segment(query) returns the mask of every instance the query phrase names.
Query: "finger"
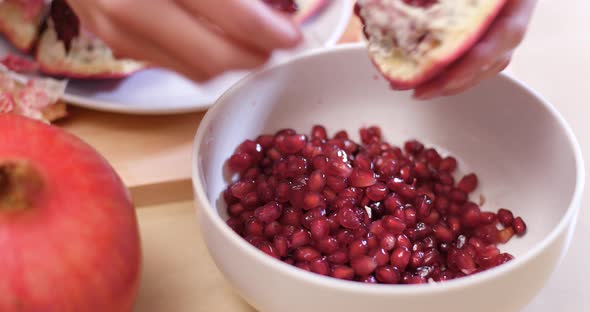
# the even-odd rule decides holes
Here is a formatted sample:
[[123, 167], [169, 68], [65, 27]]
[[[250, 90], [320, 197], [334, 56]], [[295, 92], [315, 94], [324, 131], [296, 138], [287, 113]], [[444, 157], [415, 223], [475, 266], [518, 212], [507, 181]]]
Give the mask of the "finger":
[[[135, 38], [141, 38], [168, 53], [167, 57], [176, 59], [185, 66], [187, 71], [203, 72], [211, 77], [227, 70], [236, 69], [250, 69], [262, 65], [270, 55], [248, 49], [235, 42], [232, 42], [210, 30], [196, 19], [174, 3], [166, 0], [154, 1], [131, 14], [126, 13], [125, 7], [121, 7], [126, 1], [108, 1], [110, 7], [104, 9], [117, 28], [124, 29], [133, 34]], [[166, 16], [166, 23], [154, 23], [154, 16]]]
[[503, 70], [507, 67], [511, 59], [511, 55], [499, 58], [492, 66], [479, 72], [478, 74], [468, 81], [461, 85], [457, 85], [453, 88], [447, 88], [442, 91], [441, 95], [445, 96], [454, 95], [461, 93], [477, 85], [483, 81], [483, 80], [488, 79], [497, 75]]
[[180, 5], [188, 10], [195, 16], [202, 16], [212, 23], [218, 26], [226, 35], [239, 42], [252, 48], [267, 51], [271, 51], [278, 48], [290, 48], [296, 45], [301, 39], [301, 34], [299, 30], [291, 20], [280, 15], [275, 12], [262, 1], [224, 0], [217, 0], [213, 6], [210, 1], [176, 0]]
[[118, 57], [124, 57], [148, 62], [158, 66], [170, 69], [192, 80], [200, 82], [205, 80], [209, 77], [202, 72], [197, 70], [188, 70], [187, 66], [180, 62], [176, 59], [171, 57], [164, 51], [150, 42], [132, 34], [122, 31], [120, 27], [113, 26], [106, 17], [100, 15], [95, 17], [96, 29], [100, 32], [96, 34], [103, 39]]
[[485, 71], [492, 66], [498, 55], [506, 54], [513, 50], [522, 41], [535, 4], [537, 0], [510, 0], [483, 37], [473, 48], [457, 61], [449, 66], [447, 69], [436, 78], [416, 88], [414, 95], [416, 98], [425, 99], [435, 97], [444, 93], [451, 93], [455, 90], [461, 90], [466, 88], [464, 87], [471, 84], [481, 71]]

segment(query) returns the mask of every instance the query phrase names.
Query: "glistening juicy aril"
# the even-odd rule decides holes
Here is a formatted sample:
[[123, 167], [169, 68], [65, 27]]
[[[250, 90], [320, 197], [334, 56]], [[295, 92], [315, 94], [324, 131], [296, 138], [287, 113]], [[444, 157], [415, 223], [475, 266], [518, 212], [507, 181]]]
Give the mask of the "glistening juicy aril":
[[[253, 245], [270, 256], [307, 271], [330, 277], [366, 283], [401, 284], [422, 284], [429, 281], [442, 282], [490, 269], [514, 259], [510, 254], [500, 252], [496, 245], [526, 233], [526, 223], [504, 207], [496, 213], [483, 210], [468, 197], [478, 186], [478, 176], [473, 172], [456, 179], [458, 164], [455, 157], [442, 156], [435, 150], [414, 139], [404, 142], [403, 149], [383, 141], [381, 129], [374, 127], [360, 129], [361, 143], [353, 142], [345, 131], [340, 131], [330, 138], [325, 127], [316, 124], [308, 137], [291, 129], [283, 129], [274, 134], [261, 135], [257, 139], [244, 141], [227, 161], [228, 169], [238, 175], [238, 180], [228, 186], [223, 194], [229, 216], [228, 225]], [[412, 5], [429, 5], [428, 1], [407, 1]]]

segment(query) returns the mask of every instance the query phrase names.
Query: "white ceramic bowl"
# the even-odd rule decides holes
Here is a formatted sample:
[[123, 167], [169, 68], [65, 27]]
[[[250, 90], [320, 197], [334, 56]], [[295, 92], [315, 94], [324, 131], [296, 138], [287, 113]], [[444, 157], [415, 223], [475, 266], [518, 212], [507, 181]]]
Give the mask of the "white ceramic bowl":
[[[461, 95], [422, 102], [412, 100], [410, 93], [391, 91], [370, 63], [363, 45], [349, 45], [308, 54], [284, 64], [247, 77], [224, 94], [207, 114], [201, 123], [195, 140], [193, 179], [201, 229], [210, 253], [218, 267], [235, 288], [252, 306], [261, 311], [340, 311], [471, 311], [488, 312], [521, 310], [542, 287], [567, 250], [574, 228], [584, 182], [582, 157], [578, 143], [566, 122], [546, 100], [523, 84], [504, 75], [500, 75]], [[497, 268], [471, 276], [438, 284], [416, 285], [373, 285], [344, 281], [309, 273], [271, 258], [246, 242], [225, 224], [226, 217], [221, 194], [227, 183], [223, 174], [224, 163], [239, 143], [248, 138], [287, 127], [306, 132], [316, 123], [326, 125], [330, 132], [345, 128], [358, 141], [357, 129], [364, 125], [379, 125], [388, 141], [399, 145], [408, 138], [416, 138], [459, 157], [461, 170], [478, 172], [480, 180], [479, 190], [488, 199], [482, 209], [495, 211], [500, 207], [508, 207], [528, 223], [528, 233], [522, 238], [516, 238], [500, 248], [516, 255], [516, 259]]]

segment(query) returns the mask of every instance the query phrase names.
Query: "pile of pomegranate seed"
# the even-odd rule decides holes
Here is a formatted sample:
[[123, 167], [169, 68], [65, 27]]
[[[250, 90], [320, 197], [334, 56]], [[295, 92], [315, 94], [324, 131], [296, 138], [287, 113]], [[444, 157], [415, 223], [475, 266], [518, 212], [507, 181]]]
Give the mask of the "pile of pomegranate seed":
[[440, 282], [473, 274], [502, 264], [513, 259], [512, 255], [500, 251], [496, 245], [508, 242], [514, 235], [525, 235], [526, 226], [521, 217], [515, 217], [508, 209], [499, 209], [497, 213], [481, 211], [479, 205], [469, 200], [469, 196], [478, 186], [477, 176], [473, 173], [465, 175], [456, 184], [453, 175], [457, 168], [457, 160], [452, 157], [442, 157], [434, 148], [425, 148], [423, 144], [415, 140], [407, 141], [401, 149], [382, 141], [380, 127], [360, 128], [361, 144], [353, 142], [344, 130], [338, 132], [330, 139], [324, 127], [314, 126], [309, 137], [289, 129], [280, 130], [274, 135], [261, 135], [255, 141], [245, 140], [227, 162], [229, 169], [240, 177], [223, 192], [229, 217], [227, 224], [250, 243], [269, 255], [305, 270], [332, 277], [369, 283], [402, 284], [419, 284], [431, 281]]

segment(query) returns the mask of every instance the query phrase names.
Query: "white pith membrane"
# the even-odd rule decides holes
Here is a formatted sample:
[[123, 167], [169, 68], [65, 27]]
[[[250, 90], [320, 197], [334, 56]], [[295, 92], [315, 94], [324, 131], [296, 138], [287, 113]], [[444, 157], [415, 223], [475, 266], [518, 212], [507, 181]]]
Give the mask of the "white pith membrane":
[[42, 5], [36, 6], [38, 7], [27, 8], [24, 2], [17, 0], [0, 0], [0, 33], [5, 35], [6, 38], [17, 48], [24, 51], [29, 51], [32, 47], [37, 36], [38, 29], [47, 10], [47, 6]]
[[67, 82], [50, 78], [30, 78], [28, 79], [9, 70], [0, 64], [0, 113], [12, 113], [43, 121], [48, 123], [67, 116], [66, 105], [60, 98], [64, 94]]
[[37, 47], [37, 60], [41, 66], [43, 72], [50, 74], [57, 74], [69, 77], [97, 77], [124, 76], [132, 73], [145, 67], [144, 63], [135, 60], [115, 57], [112, 50], [102, 41], [87, 31], [81, 30], [78, 36], [72, 39], [70, 48], [67, 52], [64, 42], [58, 39], [53, 20], [49, 18], [47, 24], [47, 28], [42, 34]]
[[429, 71], [443, 63], [451, 61], [451, 58], [459, 56], [457, 52], [464, 47], [467, 41], [478, 35], [486, 24], [498, 11], [503, 1], [499, 0], [440, 0], [436, 3], [425, 8], [408, 5], [401, 0], [357, 0], [360, 7], [359, 14], [363, 19], [369, 43], [368, 47], [370, 56], [384, 75], [395, 82], [412, 83]]

